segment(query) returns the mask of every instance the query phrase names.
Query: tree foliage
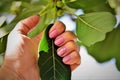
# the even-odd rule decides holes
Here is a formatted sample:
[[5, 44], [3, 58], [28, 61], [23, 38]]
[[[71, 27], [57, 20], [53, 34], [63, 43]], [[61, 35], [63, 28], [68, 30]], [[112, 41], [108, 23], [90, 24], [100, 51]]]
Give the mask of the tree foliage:
[[[50, 23], [55, 21], [66, 14], [68, 14], [71, 16], [75, 16], [77, 17], [73, 19], [71, 18], [75, 23], [76, 21], [76, 36], [77, 34], [79, 40], [78, 43], [81, 47], [81, 45], [86, 47], [88, 51], [88, 53], [92, 56], [99, 62], [105, 62], [113, 58], [117, 59], [116, 60], [116, 65], [118, 70], [120, 70], [120, 48], [119, 50], [120, 44], [120, 30], [120, 24], [118, 20], [116, 19], [116, 15], [120, 16], [120, 4], [119, 0], [18, 0], [1, 0], [0, 3], [0, 48], [0, 54], [3, 54], [2, 57], [4, 54], [6, 47], [7, 37], [18, 21], [25, 18], [35, 14], [39, 14], [41, 17], [41, 19], [37, 26], [32, 30], [30, 31], [28, 35], [29, 37], [33, 37], [38, 34], [47, 27]], [[80, 9], [85, 13], [81, 15], [74, 14], [78, 10]], [[8, 21], [8, 15], [13, 15], [15, 16], [13, 20], [9, 22]], [[49, 47], [44, 49], [43, 50], [47, 51]], [[42, 42], [46, 44], [45, 40]]]

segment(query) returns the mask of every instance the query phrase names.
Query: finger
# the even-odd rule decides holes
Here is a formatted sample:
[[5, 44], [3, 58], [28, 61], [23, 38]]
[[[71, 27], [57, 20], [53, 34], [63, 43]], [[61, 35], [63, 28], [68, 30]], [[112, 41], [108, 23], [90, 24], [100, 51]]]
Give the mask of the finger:
[[61, 57], [63, 57], [69, 54], [74, 51], [80, 52], [78, 51], [80, 50], [78, 45], [73, 41], [70, 41], [68, 42], [64, 45], [61, 47], [57, 49], [57, 54]]
[[18, 31], [23, 34], [26, 35], [27, 35], [27, 34], [30, 30], [36, 26], [39, 21], [40, 17], [37, 15], [33, 15], [35, 16], [32, 16], [20, 21], [16, 26], [13, 31]]
[[49, 36], [50, 38], [54, 38], [64, 32], [66, 27], [65, 26], [62, 22], [58, 21], [57, 22], [56, 21], [52, 27], [49, 32]]
[[63, 45], [67, 42], [72, 41], [76, 41], [77, 37], [74, 35], [75, 34], [70, 31], [67, 31], [63, 33], [57, 37], [56, 38], [54, 43], [56, 44], [54, 45], [61, 46]]
[[77, 64], [79, 65], [80, 63], [80, 56], [78, 52], [74, 51], [72, 52], [68, 55], [63, 58], [63, 62], [66, 64], [70, 65]]
[[80, 64], [72, 64], [71, 66], [70, 64], [71, 71], [75, 70]]

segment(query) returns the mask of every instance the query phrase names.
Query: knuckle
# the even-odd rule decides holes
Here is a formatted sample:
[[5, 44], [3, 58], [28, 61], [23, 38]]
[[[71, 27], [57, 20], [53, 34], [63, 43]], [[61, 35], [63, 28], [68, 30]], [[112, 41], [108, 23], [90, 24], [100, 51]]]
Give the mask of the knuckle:
[[75, 42], [73, 41], [68, 41], [70, 42], [66, 43], [66, 47], [67, 46], [72, 49], [77, 50], [78, 50], [78, 48]]
[[77, 51], [73, 51], [71, 55], [76, 59], [78, 63], [80, 62], [81, 58], [81, 57]]
[[65, 33], [65, 37], [66, 36], [70, 39], [74, 41], [76, 41], [77, 38], [75, 34], [71, 31], [66, 31]]
[[74, 35], [74, 33], [70, 31], [66, 31], [66, 33], [64, 34], [69, 35]]
[[59, 29], [61, 29], [65, 30], [66, 28], [65, 24], [64, 23], [60, 21], [56, 21], [55, 24], [58, 25]]
[[78, 53], [75, 51], [74, 50], [72, 54], [75, 58], [78, 57]]

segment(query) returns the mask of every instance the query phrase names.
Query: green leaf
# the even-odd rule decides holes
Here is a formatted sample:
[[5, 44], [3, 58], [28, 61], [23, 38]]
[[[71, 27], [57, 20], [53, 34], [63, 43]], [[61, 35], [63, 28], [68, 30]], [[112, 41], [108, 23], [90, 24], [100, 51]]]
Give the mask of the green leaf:
[[2, 38], [0, 38], [0, 54], [5, 52], [7, 43], [7, 35]]
[[0, 55], [2, 51], [2, 43], [0, 38]]
[[56, 17], [55, 14], [56, 9], [54, 8], [53, 3], [49, 3], [49, 5], [45, 5], [47, 6], [41, 10], [40, 13], [41, 18], [39, 23], [38, 24], [34, 29], [29, 32], [28, 36], [32, 38], [33, 37], [37, 35], [44, 30], [51, 21]]
[[107, 1], [108, 0], [72, 0], [74, 1], [70, 0], [65, 0], [67, 5], [72, 8], [79, 9], [83, 9], [83, 11], [88, 13], [89, 12], [103, 11], [108, 11], [113, 12], [114, 11], [109, 5]]
[[0, 54], [0, 67], [1, 67], [4, 61], [4, 53]]
[[81, 15], [77, 18], [76, 26], [76, 30], [78, 38], [81, 40], [84, 45], [88, 46], [92, 45], [97, 42], [104, 40], [105, 38], [106, 33], [111, 31], [116, 23], [116, 20], [115, 15], [114, 17], [111, 13], [107, 12], [96, 12], [92, 13]]
[[1, 38], [8, 34], [15, 26], [17, 22], [14, 22], [8, 25], [6, 25], [1, 28], [0, 29], [0, 38]]
[[52, 18], [48, 16], [50, 16], [48, 12], [47, 14], [46, 14], [42, 16], [41, 17], [41, 18], [38, 24], [34, 29], [29, 32], [28, 36], [32, 38], [33, 37], [37, 35], [45, 29], [52, 19]]
[[0, 14], [4, 12], [10, 12], [10, 8], [12, 3], [11, 4], [12, 0], [1, 0], [0, 3]]
[[[42, 51], [46, 52], [47, 53], [49, 48], [48, 45], [47, 36], [46, 38], [47, 33], [44, 33], [41, 39], [39, 46], [39, 52]], [[53, 25], [54, 24], [50, 24], [48, 27]]]
[[29, 8], [31, 9], [25, 9], [25, 11], [23, 11], [17, 15], [17, 16], [11, 23], [6, 25], [1, 28], [0, 29], [0, 38], [8, 34], [15, 26], [19, 21], [28, 17], [32, 15], [39, 14], [37, 13], [41, 10], [41, 6], [35, 6], [33, 7]]
[[88, 53], [94, 57], [98, 62], [104, 62], [109, 60], [113, 58], [116, 58], [116, 64], [118, 69], [120, 70], [120, 41], [119, 43], [120, 39], [120, 24], [118, 27], [113, 30], [113, 31], [108, 33], [105, 40], [97, 43], [89, 47], [87, 47]]
[[109, 4], [110, 4], [111, 8], [116, 8], [118, 3], [118, 0], [108, 0]]
[[[6, 12], [11, 13], [11, 10], [12, 2], [17, 1], [19, 0], [0, 0], [0, 14], [4, 13], [3, 14]], [[29, 2], [29, 3], [33, 0], [20, 0], [18, 1], [25, 2]], [[29, 5], [29, 7], [30, 7], [30, 6]]]
[[1, 16], [0, 19], [0, 27], [3, 25], [6, 20], [6, 17], [5, 16]]
[[116, 14], [120, 14], [120, 1], [118, 0], [108, 0], [109, 4], [111, 7], [112, 8], [113, 8], [116, 13]]
[[57, 50], [56, 52], [57, 48], [54, 44], [54, 40], [50, 39], [48, 33], [51, 26], [52, 25], [48, 26], [48, 27], [45, 32], [48, 45], [49, 49], [48, 52], [44, 52], [44, 51], [39, 52], [40, 57], [38, 61], [38, 64], [40, 68], [40, 72], [41, 80], [71, 80], [71, 73], [70, 66], [66, 65], [62, 62], [62, 58], [57, 55]]
[[[120, 55], [117, 55], [116, 58], [116, 66], [119, 71], [120, 71]], [[119, 53], [120, 53], [120, 52], [119, 51]]]

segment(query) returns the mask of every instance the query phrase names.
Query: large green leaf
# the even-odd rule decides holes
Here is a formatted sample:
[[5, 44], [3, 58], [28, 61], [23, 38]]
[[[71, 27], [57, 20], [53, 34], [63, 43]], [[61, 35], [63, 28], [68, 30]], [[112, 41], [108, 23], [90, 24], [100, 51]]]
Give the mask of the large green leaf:
[[109, 60], [113, 58], [116, 58], [116, 64], [119, 70], [120, 70], [120, 24], [118, 27], [113, 30], [113, 31], [108, 33], [105, 40], [97, 43], [89, 47], [87, 47], [89, 54], [93, 56], [98, 62], [104, 62]]
[[77, 26], [76, 30], [78, 38], [81, 40], [84, 45], [89, 46], [99, 41], [101, 41], [105, 39], [105, 37], [106, 33], [111, 31], [116, 23], [116, 20], [115, 15], [114, 17], [111, 13], [107, 12], [96, 12], [92, 13], [81, 15], [77, 18], [77, 23], [76, 27]]
[[41, 80], [71, 80], [71, 71], [69, 66], [64, 64], [62, 61], [62, 58], [57, 55], [57, 50], [56, 52], [57, 47], [55, 46], [53, 41], [55, 40], [50, 39], [48, 33], [51, 26], [52, 25], [48, 26], [48, 27], [45, 32], [48, 45], [49, 48], [48, 52], [44, 52], [44, 51], [39, 52], [40, 57], [38, 61], [38, 64], [40, 68], [40, 72]]
[[88, 12], [101, 11], [109, 11], [113, 12], [112, 8], [110, 7], [107, 1], [108, 0], [65, 0], [67, 5], [72, 8], [79, 9], [83, 9], [83, 11]]

